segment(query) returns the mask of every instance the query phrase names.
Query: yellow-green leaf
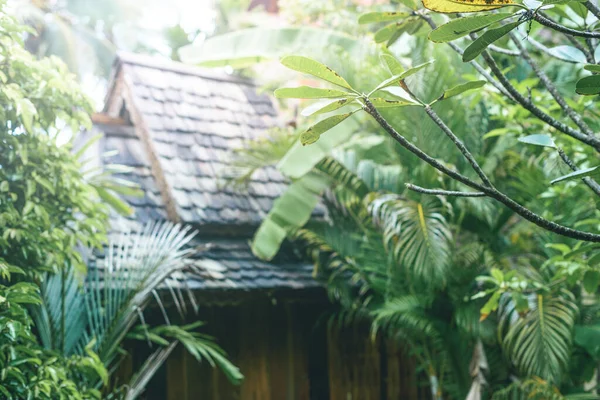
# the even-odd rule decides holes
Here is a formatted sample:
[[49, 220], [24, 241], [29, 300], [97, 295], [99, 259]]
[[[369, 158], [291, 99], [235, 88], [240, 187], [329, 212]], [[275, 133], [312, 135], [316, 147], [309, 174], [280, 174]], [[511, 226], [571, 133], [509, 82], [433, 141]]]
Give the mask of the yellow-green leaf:
[[513, 13], [497, 13], [495, 14], [488, 14], [465, 17], [454, 19], [430, 32], [429, 37], [430, 40], [437, 43], [442, 43], [449, 42], [467, 35], [472, 32], [476, 32], [495, 23], [503, 20], [513, 15]]
[[308, 74], [345, 88], [351, 89], [351, 87], [346, 80], [330, 68], [323, 64], [307, 57], [299, 56], [286, 56], [280, 62], [285, 66], [296, 71]]
[[511, 0], [471, 0], [473, 1], [465, 0], [423, 0], [424, 7], [432, 11], [443, 13], [476, 12], [492, 10], [509, 5], [515, 5]]
[[584, 68], [585, 69], [592, 72], [599, 73], [600, 73], [600, 65], [594, 64], [587, 64], [589, 65], [585, 65]]
[[384, 64], [392, 75], [396, 75], [400, 74], [404, 72], [404, 68], [400, 63], [393, 55], [389, 54], [382, 54], [381, 59]]
[[391, 77], [387, 79], [377, 86], [373, 92], [380, 90], [387, 87], [398, 83], [404, 79], [418, 72], [422, 69], [433, 63], [434, 59], [427, 62], [414, 67], [407, 70], [397, 75]]
[[329, 117], [322, 120], [308, 129], [308, 130], [301, 134], [300, 139], [302, 145], [306, 145], [311, 144], [315, 142], [319, 139], [322, 134], [331, 129], [340, 123], [354, 113], [352, 112], [350, 113], [340, 114]]
[[309, 99], [332, 98], [348, 97], [352, 95], [347, 92], [339, 90], [333, 89], [329, 89], [317, 88], [306, 86], [302, 86], [294, 88], [282, 88], [275, 90], [274, 95], [278, 98], [296, 98]]
[[474, 81], [463, 83], [445, 91], [441, 97], [441, 99], [447, 99], [461, 94], [467, 91], [476, 89], [480, 88], [486, 84], [486, 80], [477, 80], [479, 81]]
[[372, 12], [361, 15], [358, 20], [359, 24], [363, 24], [381, 22], [398, 20], [399, 19], [410, 16], [410, 14], [406, 12]]
[[381, 98], [373, 98], [368, 100], [377, 108], [390, 108], [394, 107], [415, 106], [420, 106], [420, 104], [414, 102], [390, 100]]
[[325, 100], [314, 103], [304, 109], [301, 113], [304, 116], [309, 116], [315, 114], [321, 114], [330, 112], [338, 109], [350, 103], [350, 99], [344, 98], [341, 99]]

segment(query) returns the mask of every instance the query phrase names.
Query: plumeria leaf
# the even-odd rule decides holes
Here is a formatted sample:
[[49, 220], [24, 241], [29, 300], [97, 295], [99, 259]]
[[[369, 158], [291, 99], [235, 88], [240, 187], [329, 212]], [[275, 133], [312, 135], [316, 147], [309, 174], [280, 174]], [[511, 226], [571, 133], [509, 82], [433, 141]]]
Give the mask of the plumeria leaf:
[[487, 49], [488, 46], [501, 38], [519, 26], [523, 21], [516, 21], [497, 28], [488, 30], [470, 45], [466, 48], [463, 54], [463, 61], [466, 62], [471, 61]]
[[445, 91], [441, 97], [441, 99], [447, 99], [452, 97], [457, 96], [467, 91], [468, 91], [483, 87], [487, 82], [484, 80], [479, 80], [463, 83]]
[[286, 56], [280, 62], [285, 66], [296, 71], [308, 74], [342, 87], [348, 89], [352, 89], [348, 82], [337, 73], [330, 68], [323, 64], [310, 58], [301, 56]]
[[310, 127], [308, 130], [301, 134], [300, 139], [302, 145], [306, 145], [314, 143], [319, 139], [321, 135], [334, 127], [343, 121], [355, 112], [349, 112], [351, 113], [340, 114], [329, 117], [322, 120], [316, 124]]
[[434, 42], [439, 43], [449, 42], [467, 35], [472, 32], [476, 32], [493, 24], [514, 15], [513, 13], [498, 13], [494, 14], [488, 14], [480, 15], [458, 18], [438, 27], [429, 34], [429, 39]]
[[556, 148], [555, 142], [549, 135], [543, 134], [536, 134], [523, 137], [518, 139], [520, 142], [545, 147]]
[[553, 184], [564, 181], [568, 180], [579, 179], [584, 177], [598, 175], [600, 172], [598, 169], [598, 165], [594, 167], [588, 168], [577, 171], [571, 173], [555, 179], [551, 181], [551, 184]]

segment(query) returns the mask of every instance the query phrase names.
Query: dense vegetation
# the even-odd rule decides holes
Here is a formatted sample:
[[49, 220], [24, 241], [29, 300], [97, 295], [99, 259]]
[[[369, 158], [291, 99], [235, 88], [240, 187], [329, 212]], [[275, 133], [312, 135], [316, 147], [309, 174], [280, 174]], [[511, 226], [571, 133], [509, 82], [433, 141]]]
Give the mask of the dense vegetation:
[[[63, 62], [54, 57], [38, 60], [24, 49], [23, 37], [28, 30], [5, 13], [4, 2], [0, 2], [0, 115], [0, 345], [0, 399], [54, 399], [135, 398], [141, 393], [150, 378], [179, 342], [195, 357], [222, 367], [232, 382], [239, 382], [242, 377], [237, 368], [229, 363], [211, 338], [198, 332], [200, 322], [190, 325], [172, 325], [166, 313], [164, 324], [150, 326], [144, 323], [143, 312], [153, 299], [161, 303], [156, 289], [172, 274], [185, 268], [184, 258], [192, 251], [185, 247], [194, 236], [187, 228], [165, 224], [149, 225], [144, 230], [126, 235], [113, 244], [107, 241], [109, 214], [118, 212], [130, 213], [129, 207], [118, 198], [118, 193], [134, 195], [136, 189], [110, 175], [110, 170], [99, 171], [80, 158], [86, 147], [74, 153], [68, 131], [75, 136], [82, 127], [91, 128], [89, 116], [92, 106]], [[112, 375], [126, 355], [126, 340], [141, 340], [152, 345], [152, 354], [128, 381], [118, 380]], [[106, 254], [105, 259], [95, 259], [96, 267], [87, 279], [85, 274], [92, 261], [83, 254]]]
[[[235, 32], [209, 40], [202, 48], [186, 48], [183, 53], [188, 61], [209, 66], [230, 65], [244, 68], [258, 61], [283, 56], [282, 65], [310, 76], [301, 82], [307, 86], [276, 89], [278, 98], [322, 99], [303, 109], [299, 129], [276, 131], [241, 154], [239, 163], [247, 175], [262, 165], [273, 164], [294, 182], [273, 208], [254, 238], [253, 251], [262, 258], [272, 258], [285, 238], [293, 239], [306, 248], [320, 276], [327, 281], [331, 297], [345, 308], [339, 320], [348, 324], [358, 318], [370, 320], [375, 334], [386, 334], [408, 343], [426, 374], [433, 399], [527, 398], [552, 399], [596, 398], [595, 376], [599, 359], [599, 271], [597, 194], [598, 105], [598, 9], [593, 2], [560, 1], [531, 4], [450, 0], [417, 1], [403, 0], [372, 10], [338, 6], [333, 13], [310, 9], [296, 20], [338, 28], [338, 32], [313, 27], [259, 28]], [[325, 220], [310, 217], [319, 201], [328, 209]], [[347, 36], [366, 27], [374, 27], [368, 40]], [[453, 13], [450, 19], [437, 11]], [[466, 17], [459, 12], [479, 12]]]

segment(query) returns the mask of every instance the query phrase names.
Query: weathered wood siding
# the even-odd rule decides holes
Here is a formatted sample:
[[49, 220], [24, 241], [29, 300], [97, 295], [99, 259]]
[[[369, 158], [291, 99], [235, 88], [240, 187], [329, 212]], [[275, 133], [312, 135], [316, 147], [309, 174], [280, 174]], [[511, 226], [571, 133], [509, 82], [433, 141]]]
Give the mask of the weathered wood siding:
[[213, 334], [234, 363], [240, 367], [246, 378], [241, 387], [230, 384], [222, 372], [207, 365], [198, 363], [181, 347], [177, 348], [149, 386], [145, 398], [149, 400], [195, 400], [199, 399], [218, 400], [407, 400], [428, 399], [426, 391], [418, 388], [414, 363], [405, 350], [394, 344], [378, 338], [374, 341], [370, 337], [368, 326], [357, 326], [342, 329], [328, 326], [324, 313], [331, 306], [322, 302], [249, 301], [241, 305], [206, 308], [198, 318], [208, 323], [203, 331]]

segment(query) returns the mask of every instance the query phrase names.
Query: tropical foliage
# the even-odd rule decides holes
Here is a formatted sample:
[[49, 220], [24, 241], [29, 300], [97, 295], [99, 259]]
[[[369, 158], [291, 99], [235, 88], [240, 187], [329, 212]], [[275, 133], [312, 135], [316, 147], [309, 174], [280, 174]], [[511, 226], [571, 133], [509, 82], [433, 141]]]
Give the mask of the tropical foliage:
[[[150, 225], [141, 232], [124, 234], [119, 241], [107, 243], [109, 212], [132, 212], [118, 197], [118, 193], [135, 194], [135, 188], [90, 165], [89, 160], [79, 160], [85, 149], [72, 153], [72, 141], [66, 131], [70, 128], [73, 137], [81, 128], [90, 127], [91, 104], [63, 63], [55, 57], [38, 60], [24, 49], [23, 34], [28, 31], [5, 13], [4, 2], [0, 2], [0, 56], [3, 61], [0, 66], [0, 111], [2, 117], [0, 139], [0, 397], [8, 399], [58, 399], [135, 398], [139, 396], [149, 379], [179, 342], [198, 360], [202, 359], [222, 368], [233, 382], [239, 382], [242, 377], [237, 368], [230, 364], [212, 338], [199, 333], [199, 323], [175, 326], [173, 312], [162, 303], [160, 288], [178, 285], [172, 292], [182, 299], [182, 282], [168, 281], [186, 268], [185, 258], [192, 250], [188, 245], [193, 236], [187, 229], [167, 224]], [[126, 340], [141, 340], [152, 345], [154, 352], [127, 383], [117, 382], [110, 377], [126, 352]], [[147, 325], [143, 312], [152, 300], [163, 310], [165, 323], [157, 325]], [[98, 263], [89, 275], [85, 273], [92, 261], [86, 254], [105, 254], [103, 267]]]
[[[293, 134], [254, 144], [262, 156], [251, 165], [273, 164], [294, 182], [273, 207], [252, 242], [256, 255], [272, 258], [285, 238], [295, 240], [305, 248], [320, 277], [326, 281], [332, 298], [343, 305], [342, 322], [361, 316], [372, 320], [373, 334], [385, 334], [411, 344], [435, 399], [528, 398], [597, 398], [593, 381], [597, 365], [598, 283], [597, 230], [595, 163], [599, 127], [596, 98], [575, 95], [599, 93], [594, 89], [598, 8], [591, 2], [529, 3], [426, 0], [425, 9], [412, 0], [384, 6], [355, 18], [373, 28], [373, 42], [326, 30], [314, 41], [311, 27], [285, 28], [269, 34], [273, 41], [258, 41], [267, 33], [258, 29], [236, 32], [209, 40], [210, 53], [191, 47], [182, 53], [189, 61], [206, 65], [242, 65], [279, 56], [283, 65], [303, 74], [301, 84], [275, 90], [276, 97], [305, 99], [292, 104], [306, 107]], [[325, 218], [313, 209], [325, 206]], [[456, 12], [484, 12], [466, 17]], [[455, 13], [451, 19], [436, 11]], [[253, 156], [244, 151], [241, 161]]]

